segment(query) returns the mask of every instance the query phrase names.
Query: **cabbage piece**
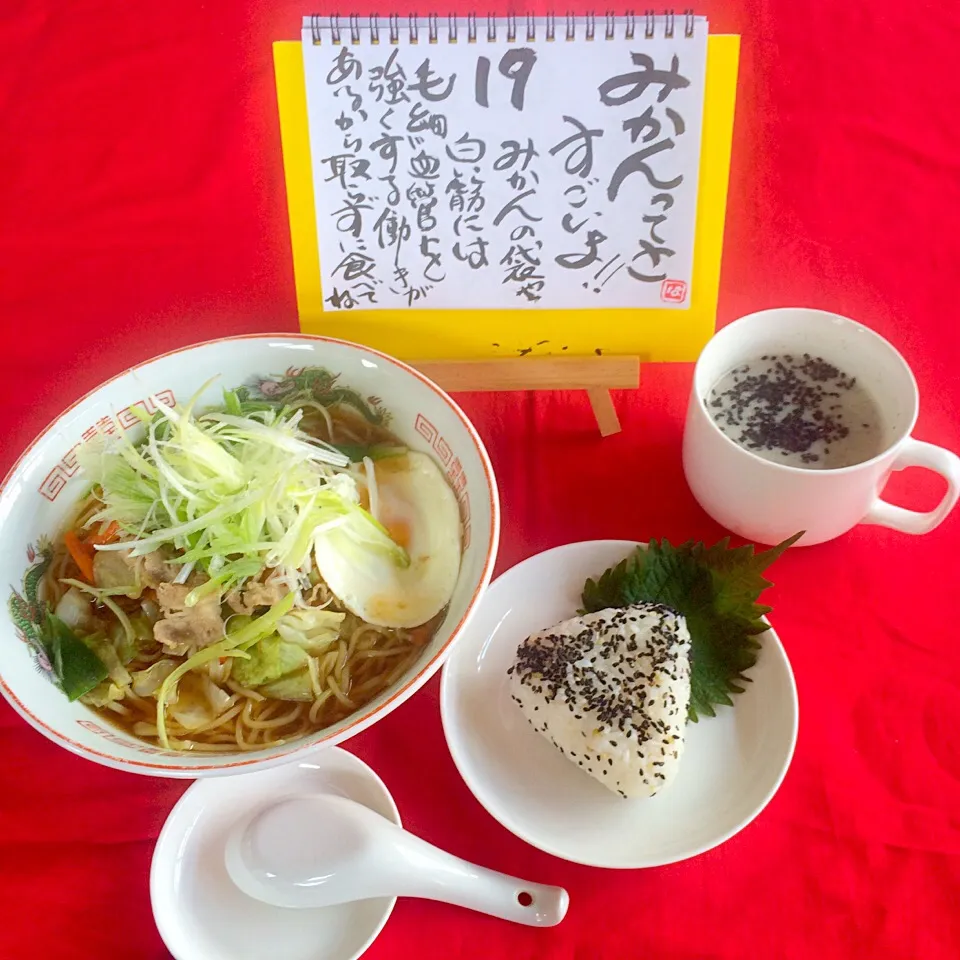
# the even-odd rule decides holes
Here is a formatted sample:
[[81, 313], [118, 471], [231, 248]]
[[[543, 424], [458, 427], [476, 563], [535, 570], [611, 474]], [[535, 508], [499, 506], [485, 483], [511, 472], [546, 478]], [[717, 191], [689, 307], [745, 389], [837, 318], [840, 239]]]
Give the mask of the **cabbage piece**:
[[109, 637], [122, 664], [126, 665], [138, 657], [141, 648], [153, 645], [154, 641], [152, 627], [142, 613], [129, 618], [132, 634], [128, 634], [123, 625], [118, 622], [110, 626]]
[[277, 631], [281, 638], [289, 643], [297, 644], [310, 654], [315, 655], [322, 653], [339, 638], [339, 633], [345, 614], [335, 612], [320, 608], [294, 609], [279, 621]]
[[63, 595], [58, 602], [54, 612], [56, 616], [74, 631], [83, 632], [92, 628], [95, 623], [91, 602], [80, 590], [71, 586]]
[[207, 695], [206, 689], [197, 676], [193, 675], [184, 679], [178, 687], [176, 700], [172, 700], [168, 706], [169, 714], [187, 730], [194, 730], [214, 720], [218, 714], [214, 709]]
[[177, 661], [168, 658], [164, 658], [155, 662], [149, 667], [132, 674], [132, 689], [135, 694], [142, 697], [148, 697], [154, 695], [162, 683], [177, 667]]
[[316, 698], [310, 678], [310, 668], [302, 668], [296, 672], [264, 685], [258, 689], [265, 697], [272, 697], [276, 700], [298, 700], [304, 703], [308, 703]]
[[115, 683], [109, 680], [101, 683], [91, 690], [79, 698], [83, 703], [95, 707], [104, 707], [110, 703], [119, 701], [123, 699], [125, 695], [125, 691]]
[[229, 694], [216, 684], [207, 673], [199, 673], [200, 681], [205, 695], [213, 711], [215, 716], [219, 716], [230, 708], [237, 699], [236, 695]]
[[295, 643], [290, 643], [273, 634], [248, 649], [249, 658], [234, 663], [231, 676], [238, 683], [246, 687], [259, 687], [264, 684], [282, 677], [306, 666], [310, 658], [303, 648]]
[[258, 691], [265, 696], [283, 700], [309, 702], [314, 700], [315, 696], [308, 668], [302, 668], [295, 672], [259, 687]]
[[131, 675], [122, 662], [115, 646], [110, 640], [101, 636], [83, 637], [83, 642], [93, 651], [106, 668], [110, 679], [119, 686], [124, 687], [129, 686], [132, 681]]

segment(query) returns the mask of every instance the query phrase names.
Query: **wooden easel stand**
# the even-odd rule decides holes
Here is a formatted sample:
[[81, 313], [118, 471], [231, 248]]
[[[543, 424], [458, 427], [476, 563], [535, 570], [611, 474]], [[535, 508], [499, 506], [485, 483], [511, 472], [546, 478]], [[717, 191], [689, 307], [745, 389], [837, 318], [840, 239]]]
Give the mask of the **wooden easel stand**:
[[639, 387], [640, 373], [640, 358], [636, 356], [597, 356], [593, 357], [542, 357], [412, 362], [414, 366], [448, 392], [538, 390], [586, 390], [601, 434], [607, 436], [619, 432], [621, 428], [609, 389], [635, 389]]

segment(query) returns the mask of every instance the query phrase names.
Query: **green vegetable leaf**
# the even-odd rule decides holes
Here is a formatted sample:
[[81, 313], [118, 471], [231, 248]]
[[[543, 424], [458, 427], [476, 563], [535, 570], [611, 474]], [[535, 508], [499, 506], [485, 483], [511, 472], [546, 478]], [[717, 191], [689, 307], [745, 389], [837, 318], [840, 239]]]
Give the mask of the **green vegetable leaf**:
[[259, 692], [266, 696], [276, 699], [283, 700], [306, 702], [314, 701], [315, 697], [308, 667], [259, 687]]
[[108, 676], [108, 668], [101, 660], [64, 622], [54, 615], [47, 613], [44, 638], [47, 655], [53, 671], [69, 700], [73, 701], [90, 692]]
[[756, 603], [761, 594], [770, 584], [761, 573], [802, 535], [802, 531], [767, 551], [756, 553], [752, 544], [731, 549], [728, 537], [708, 549], [702, 542], [689, 541], [675, 548], [668, 540], [652, 541], [646, 549], [641, 548], [597, 578], [586, 582], [582, 598], [584, 612], [628, 606], [642, 601], [664, 603], [684, 616], [691, 636], [691, 698], [688, 718], [696, 723], [700, 715], [715, 716], [715, 704], [732, 705], [731, 695], [744, 692], [745, 672], [756, 664], [760, 643], [754, 638], [768, 628], [762, 618], [772, 608]]
[[354, 463], [361, 463], [366, 456], [375, 461], [388, 457], [404, 455], [408, 452], [407, 448], [391, 444], [377, 444], [371, 445], [335, 443], [332, 446]]
[[274, 634], [263, 639], [248, 649], [249, 658], [239, 660], [233, 664], [231, 677], [244, 687], [257, 687], [278, 679], [306, 665], [310, 657], [302, 647], [294, 643], [289, 643]]
[[224, 408], [227, 413], [238, 416], [245, 416], [251, 413], [275, 409], [277, 404], [266, 401], [249, 400], [249, 392], [245, 387], [232, 390], [224, 390]]
[[638, 602], [643, 599], [639, 591], [642, 583], [646, 554], [644, 550], [639, 549], [613, 567], [604, 572], [597, 581], [588, 578], [582, 594], [583, 612], [593, 612], [614, 607], [627, 606]]

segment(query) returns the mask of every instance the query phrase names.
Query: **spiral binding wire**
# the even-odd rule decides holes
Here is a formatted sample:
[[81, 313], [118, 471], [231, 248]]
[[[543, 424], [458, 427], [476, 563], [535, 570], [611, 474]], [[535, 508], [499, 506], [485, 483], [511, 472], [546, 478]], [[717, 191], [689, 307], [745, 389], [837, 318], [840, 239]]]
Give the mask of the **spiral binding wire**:
[[[551, 11], [544, 16], [524, 15], [522, 29], [518, 31], [518, 16], [513, 14], [500, 18], [492, 14], [486, 14], [486, 31], [478, 29], [478, 16], [474, 12], [462, 18], [449, 14], [445, 27], [441, 25], [439, 16], [433, 12], [422, 18], [416, 14], [408, 15], [404, 26], [401, 16], [394, 13], [385, 18], [375, 15], [365, 19], [353, 13], [344, 20], [338, 13], [327, 16], [314, 15], [309, 18], [313, 44], [325, 42], [356, 45], [362, 43], [365, 25], [371, 44], [380, 44], [383, 30], [390, 45], [400, 44], [405, 33], [407, 43], [418, 44], [425, 33], [428, 44], [445, 42], [459, 43], [462, 23], [466, 22], [466, 43], [476, 43], [484, 32], [487, 43], [499, 41], [498, 30], [504, 27], [506, 43], [537, 41], [540, 27], [547, 42], [557, 40], [557, 15]], [[569, 43], [579, 38], [591, 42], [598, 39], [615, 40], [618, 26], [623, 28], [622, 37], [630, 41], [636, 39], [640, 29], [644, 39], [654, 39], [657, 34], [657, 20], [661, 21], [665, 39], [675, 38], [678, 27], [676, 11], [668, 10], [659, 15], [649, 8], [640, 15], [631, 10], [620, 16], [611, 11], [601, 14], [602, 23], [598, 34], [598, 15], [592, 11], [583, 15], [564, 14], [565, 28], [560, 35]], [[694, 37], [695, 19], [693, 9], [685, 9], [682, 15], [682, 36], [688, 39]], [[329, 33], [329, 41], [324, 41], [323, 33]]]

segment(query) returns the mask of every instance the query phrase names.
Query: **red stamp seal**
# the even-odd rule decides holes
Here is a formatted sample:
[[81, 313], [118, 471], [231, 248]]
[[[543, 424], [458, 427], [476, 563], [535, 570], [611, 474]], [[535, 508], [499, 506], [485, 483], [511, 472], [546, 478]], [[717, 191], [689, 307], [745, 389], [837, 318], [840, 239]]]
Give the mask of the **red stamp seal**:
[[661, 282], [660, 299], [665, 302], [676, 303], [683, 303], [687, 295], [687, 285], [685, 281], [668, 279]]

